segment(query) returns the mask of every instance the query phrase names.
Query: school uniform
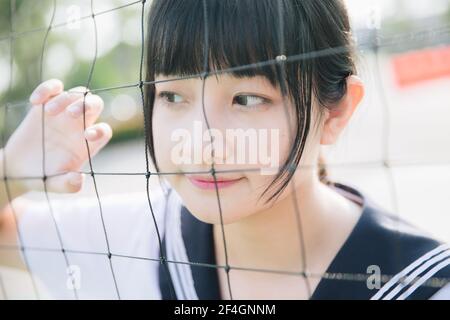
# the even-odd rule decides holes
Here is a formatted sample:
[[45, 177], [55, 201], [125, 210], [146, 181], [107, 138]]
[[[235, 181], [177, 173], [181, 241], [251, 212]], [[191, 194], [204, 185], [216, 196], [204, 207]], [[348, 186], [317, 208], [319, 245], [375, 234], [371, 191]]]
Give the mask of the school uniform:
[[[212, 225], [201, 222], [188, 211], [175, 191], [170, 188], [168, 194], [151, 192], [151, 210], [145, 193], [101, 197], [103, 222], [96, 197], [75, 202], [58, 200], [51, 201], [56, 223], [59, 229], [65, 252], [61, 252], [61, 245], [47, 204], [42, 202], [31, 207], [20, 217], [19, 224], [30, 269], [37, 282], [40, 295], [50, 298], [63, 299], [195, 299], [221, 299], [220, 295], [213, 240]], [[349, 199], [363, 206], [362, 213], [353, 230], [334, 258], [311, 296], [311, 300], [326, 299], [450, 299], [450, 247], [378, 206], [369, 196], [348, 185], [334, 183], [333, 188]], [[79, 287], [68, 288], [68, 263], [71, 269], [78, 272]], [[384, 277], [379, 283], [370, 281], [369, 266], [376, 266]], [[156, 231], [155, 221], [158, 227], [159, 235]], [[161, 238], [162, 247], [158, 246]]]
[[[362, 214], [353, 230], [325, 272], [330, 277], [322, 278], [310, 299], [430, 299], [434, 294], [436, 298], [450, 298], [450, 285], [445, 288], [435, 286], [440, 284], [425, 283], [432, 278], [441, 278], [445, 281], [450, 281], [450, 247], [434, 239], [405, 221], [397, 218], [376, 205], [374, 201], [354, 188], [340, 183], [334, 183], [333, 188], [348, 198], [363, 206]], [[204, 223], [195, 218], [184, 206], [179, 203], [168, 209], [163, 250], [169, 261], [194, 262], [199, 265], [185, 264], [174, 264], [160, 265], [159, 270], [160, 287], [163, 299], [221, 299], [216, 268], [208, 267], [216, 264], [212, 230], [212, 225]], [[383, 275], [391, 276], [388, 282], [378, 286], [361, 276], [371, 276], [366, 269], [370, 266], [377, 266]], [[417, 282], [413, 281], [423, 277]]]

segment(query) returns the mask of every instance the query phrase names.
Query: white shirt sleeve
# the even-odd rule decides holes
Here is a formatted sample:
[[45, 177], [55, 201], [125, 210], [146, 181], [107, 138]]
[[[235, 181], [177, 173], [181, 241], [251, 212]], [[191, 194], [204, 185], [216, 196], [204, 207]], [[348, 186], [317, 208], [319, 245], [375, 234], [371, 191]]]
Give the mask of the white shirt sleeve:
[[448, 283], [431, 297], [429, 300], [450, 300], [450, 283]]
[[[117, 299], [119, 294], [121, 299], [161, 299], [158, 277], [159, 253], [159, 243], [155, 225], [147, 198], [146, 192], [121, 195], [110, 195], [101, 197], [99, 203], [96, 197], [80, 197], [70, 201], [58, 199], [50, 202], [55, 220], [53, 220], [48, 202], [39, 202], [29, 208], [20, 216], [19, 223], [26, 255], [32, 275], [38, 280], [38, 291], [53, 299], [75, 299], [75, 294], [81, 299]], [[161, 192], [150, 196], [153, 212], [162, 238], [165, 198]], [[65, 252], [61, 250], [61, 241]], [[70, 272], [74, 281], [70, 281]], [[111, 253], [110, 259], [107, 253]]]

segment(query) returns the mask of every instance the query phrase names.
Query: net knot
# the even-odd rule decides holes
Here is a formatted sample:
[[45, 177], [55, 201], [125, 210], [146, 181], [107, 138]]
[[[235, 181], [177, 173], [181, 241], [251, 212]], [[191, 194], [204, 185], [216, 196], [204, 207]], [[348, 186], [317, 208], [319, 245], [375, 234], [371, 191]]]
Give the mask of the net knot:
[[281, 62], [285, 62], [287, 59], [288, 58], [284, 55], [279, 55], [277, 56], [276, 56], [275, 60], [280, 63]]

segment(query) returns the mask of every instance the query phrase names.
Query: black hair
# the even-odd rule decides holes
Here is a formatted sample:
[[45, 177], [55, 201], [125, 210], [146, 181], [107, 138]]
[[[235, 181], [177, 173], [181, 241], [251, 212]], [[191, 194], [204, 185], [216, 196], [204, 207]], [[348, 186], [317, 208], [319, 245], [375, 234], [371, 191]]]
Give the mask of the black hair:
[[[268, 202], [281, 193], [290, 181], [301, 158], [310, 129], [313, 96], [320, 106], [321, 117], [325, 108], [331, 109], [346, 93], [346, 78], [355, 73], [354, 50], [347, 11], [342, 0], [207, 0], [208, 55], [209, 71], [220, 70], [272, 60], [281, 55], [288, 57], [327, 50], [334, 48], [338, 49], [327, 54], [306, 56], [293, 62], [285, 62], [282, 69], [277, 63], [232, 71], [232, 75], [238, 77], [249, 77], [259, 75], [266, 77], [274, 87], [284, 89], [294, 103], [297, 123], [292, 148], [286, 160], [270, 186], [278, 186], [277, 190], [269, 197]], [[204, 4], [202, 0], [153, 0], [149, 14], [147, 34], [146, 82], [155, 82], [155, 75], [178, 76], [201, 75], [204, 71], [205, 28], [204, 21]], [[144, 113], [148, 138], [149, 152], [157, 171], [152, 130], [152, 119], [155, 88], [153, 84], [145, 85], [145, 98]], [[319, 176], [322, 181], [328, 183], [324, 161], [319, 159]], [[268, 192], [268, 187], [261, 196]]]

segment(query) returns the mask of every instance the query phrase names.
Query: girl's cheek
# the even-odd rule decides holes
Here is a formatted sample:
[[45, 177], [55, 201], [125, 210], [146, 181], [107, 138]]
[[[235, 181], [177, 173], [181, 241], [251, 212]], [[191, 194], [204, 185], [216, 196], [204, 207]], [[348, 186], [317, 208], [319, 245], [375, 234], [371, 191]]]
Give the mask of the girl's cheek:
[[156, 160], [158, 165], [161, 172], [168, 171], [172, 170], [172, 165], [170, 161], [171, 137], [171, 133], [173, 130], [173, 128], [169, 127], [162, 117], [155, 114], [153, 118], [153, 140]]

